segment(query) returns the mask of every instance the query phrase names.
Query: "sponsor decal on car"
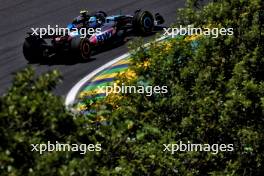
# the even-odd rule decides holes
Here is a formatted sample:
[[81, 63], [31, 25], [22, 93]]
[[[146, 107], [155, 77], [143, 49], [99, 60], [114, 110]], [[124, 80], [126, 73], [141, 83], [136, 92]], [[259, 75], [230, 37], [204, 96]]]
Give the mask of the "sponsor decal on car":
[[110, 29], [108, 30], [97, 35], [96, 34], [96, 38], [98, 42], [102, 42], [111, 38], [112, 34], [114, 33], [114, 29]]

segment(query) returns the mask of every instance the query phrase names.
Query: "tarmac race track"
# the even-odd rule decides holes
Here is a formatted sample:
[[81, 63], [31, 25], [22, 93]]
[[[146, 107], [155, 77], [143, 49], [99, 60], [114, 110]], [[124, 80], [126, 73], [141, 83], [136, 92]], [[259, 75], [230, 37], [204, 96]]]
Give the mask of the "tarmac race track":
[[154, 13], [158, 12], [163, 15], [166, 21], [165, 26], [171, 24], [175, 19], [177, 8], [184, 7], [184, 0], [0, 0], [0, 93], [1, 95], [6, 92], [12, 81], [14, 73], [24, 68], [28, 65], [33, 66], [38, 74], [54, 69], [58, 69], [63, 74], [63, 83], [58, 85], [55, 93], [63, 96], [83, 77], [97, 68], [104, 64], [128, 51], [126, 44], [113, 49], [102, 52], [93, 56], [91, 61], [83, 63], [78, 62], [66, 63], [62, 61], [53, 63], [39, 64], [29, 64], [24, 58], [22, 51], [22, 46], [27, 32], [29, 32], [31, 27], [47, 27], [47, 25], [65, 27], [74, 17], [78, 15], [81, 9], [86, 9], [90, 12], [100, 10], [106, 11], [109, 15], [122, 13], [123, 14], [132, 14], [136, 9], [140, 8], [144, 10], [148, 10]]

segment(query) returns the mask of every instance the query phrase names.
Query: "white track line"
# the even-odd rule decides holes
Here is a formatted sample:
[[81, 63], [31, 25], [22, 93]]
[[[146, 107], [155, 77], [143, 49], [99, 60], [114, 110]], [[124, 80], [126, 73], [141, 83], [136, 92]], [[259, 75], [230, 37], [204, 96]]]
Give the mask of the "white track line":
[[[68, 107], [72, 106], [75, 102], [76, 97], [81, 88], [91, 79], [97, 74], [103, 70], [107, 68], [121, 60], [126, 58], [130, 56], [130, 53], [126, 53], [114, 59], [100, 67], [95, 70], [87, 75], [76, 84], [74, 86], [68, 93], [65, 100], [65, 106]], [[163, 36], [163, 37], [156, 39], [156, 41], [161, 41], [167, 38], [167, 36]], [[147, 43], [143, 45], [145, 46], [145, 47], [149, 45], [149, 43]]]
[[95, 70], [87, 75], [76, 84], [74, 86], [69, 92], [66, 97], [65, 102], [66, 107], [68, 107], [74, 104], [75, 99], [79, 91], [84, 85], [86, 83], [91, 79], [97, 74], [103, 70], [107, 68], [121, 60], [126, 58], [130, 56], [129, 52], [124, 54], [114, 59], [100, 67]]

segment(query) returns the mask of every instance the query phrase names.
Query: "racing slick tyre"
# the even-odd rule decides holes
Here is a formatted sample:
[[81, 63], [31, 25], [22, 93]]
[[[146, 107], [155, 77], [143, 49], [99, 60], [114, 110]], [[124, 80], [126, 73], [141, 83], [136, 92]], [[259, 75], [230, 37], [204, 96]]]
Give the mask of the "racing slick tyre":
[[91, 45], [88, 39], [86, 38], [75, 37], [73, 38], [72, 39], [70, 45], [70, 51], [72, 55], [73, 53], [73, 55], [78, 57], [78, 59], [85, 60], [89, 59], [91, 54]]
[[43, 60], [44, 56], [44, 50], [42, 46], [43, 45], [47, 44], [46, 43], [43, 39], [37, 38], [26, 38], [23, 45], [23, 52], [25, 59], [31, 63], [37, 62]]
[[140, 33], [141, 34], [145, 35], [149, 34], [153, 31], [154, 25], [154, 18], [152, 14], [150, 12], [146, 11], [138, 11], [135, 15], [133, 20], [133, 24], [135, 31]]

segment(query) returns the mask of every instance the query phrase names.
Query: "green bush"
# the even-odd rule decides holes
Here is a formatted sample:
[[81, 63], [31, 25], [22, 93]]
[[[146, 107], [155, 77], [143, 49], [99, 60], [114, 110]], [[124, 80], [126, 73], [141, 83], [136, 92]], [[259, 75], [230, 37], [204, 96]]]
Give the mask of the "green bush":
[[[245, 1], [237, 0], [231, 1], [225, 0], [212, 2], [203, 7], [198, 6], [200, 1], [189, 0], [186, 8], [179, 11], [176, 25], [183, 25], [229, 27], [234, 27], [234, 36], [220, 36], [216, 39], [208, 37], [199, 37], [194, 40], [199, 44], [193, 49], [193, 41], [185, 39], [175, 39], [163, 44], [152, 43], [148, 51], [141, 47], [134, 55], [131, 67], [137, 75], [137, 79], [127, 80], [119, 78], [128, 85], [135, 85], [142, 81], [146, 81], [151, 85], [168, 86], [168, 93], [149, 97], [143, 94], [124, 94], [121, 99], [117, 99], [114, 106], [108, 98], [100, 102], [95, 106], [96, 112], [91, 115], [95, 120], [98, 116], [106, 118], [107, 124], [92, 123], [84, 117], [72, 114], [65, 109], [60, 97], [52, 95], [51, 91], [59, 80], [59, 74], [55, 71], [36, 78], [31, 68], [17, 74], [14, 84], [6, 94], [0, 100], [0, 134], [1, 138], [0, 159], [0, 173], [4, 175], [260, 175], [264, 173], [263, 160], [264, 136], [264, 85], [263, 81], [264, 59], [263, 24], [261, 20], [260, 9], [264, 6], [260, 0]], [[102, 152], [89, 152], [84, 155], [74, 152], [54, 152], [41, 155], [36, 152], [31, 152], [30, 143], [47, 143], [47, 141], [56, 141], [68, 143], [102, 143]], [[176, 152], [172, 154], [165, 152], [163, 144], [179, 143], [179, 141], [206, 144], [234, 144], [234, 152], [220, 152], [216, 155], [209, 152]], [[138, 67], [138, 63], [149, 62], [147, 67]]]

